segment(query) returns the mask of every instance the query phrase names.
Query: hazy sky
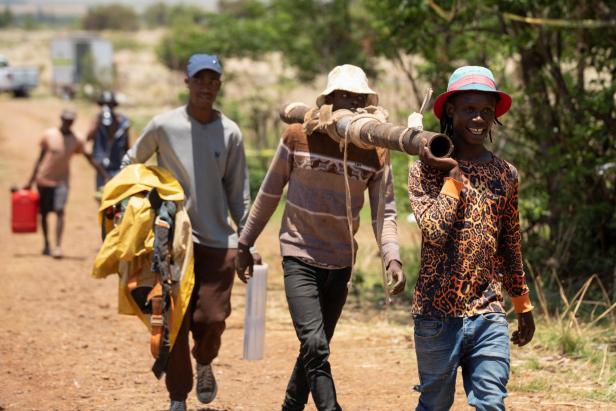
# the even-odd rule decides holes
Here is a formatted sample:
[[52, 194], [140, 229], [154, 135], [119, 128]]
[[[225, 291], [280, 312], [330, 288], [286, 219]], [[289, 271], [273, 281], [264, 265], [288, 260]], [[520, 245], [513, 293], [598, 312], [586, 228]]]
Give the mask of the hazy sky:
[[160, 2], [171, 5], [176, 4], [191, 4], [198, 5], [210, 10], [215, 10], [217, 2], [217, 0], [0, 0], [0, 6], [9, 5], [12, 11], [17, 13], [34, 12], [40, 10], [47, 13], [56, 14], [81, 14], [90, 6], [115, 3], [120, 3], [132, 6], [140, 11], [147, 6], [153, 4]]

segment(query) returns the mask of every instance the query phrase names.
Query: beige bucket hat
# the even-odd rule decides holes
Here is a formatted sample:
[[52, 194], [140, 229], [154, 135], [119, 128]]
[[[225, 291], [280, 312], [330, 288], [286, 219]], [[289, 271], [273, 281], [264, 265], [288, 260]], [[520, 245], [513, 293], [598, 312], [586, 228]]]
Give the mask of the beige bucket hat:
[[316, 99], [316, 105], [319, 107], [324, 104], [326, 96], [336, 90], [341, 90], [359, 94], [368, 94], [367, 105], [377, 106], [378, 102], [378, 94], [368, 86], [367, 76], [361, 68], [353, 65], [345, 64], [346, 65], [336, 66], [328, 75], [328, 80], [326, 88]]

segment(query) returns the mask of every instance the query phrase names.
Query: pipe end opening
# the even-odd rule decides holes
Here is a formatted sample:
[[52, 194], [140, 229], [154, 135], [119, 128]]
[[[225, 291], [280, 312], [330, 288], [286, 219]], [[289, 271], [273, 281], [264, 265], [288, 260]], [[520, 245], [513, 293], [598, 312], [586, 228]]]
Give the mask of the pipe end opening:
[[441, 158], [446, 157], [450, 155], [453, 149], [451, 142], [445, 135], [440, 135], [435, 137], [431, 140], [429, 148], [432, 154], [436, 157]]

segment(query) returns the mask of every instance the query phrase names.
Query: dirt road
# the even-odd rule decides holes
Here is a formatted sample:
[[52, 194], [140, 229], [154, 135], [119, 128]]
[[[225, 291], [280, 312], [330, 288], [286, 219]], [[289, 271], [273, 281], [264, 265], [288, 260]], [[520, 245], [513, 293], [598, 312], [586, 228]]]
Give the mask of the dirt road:
[[[167, 410], [168, 402], [164, 383], [155, 379], [150, 371], [149, 336], [144, 326], [135, 318], [117, 315], [117, 279], [112, 277], [102, 281], [89, 278], [91, 265], [101, 241], [96, 221], [96, 204], [93, 198], [94, 172], [83, 158], [74, 158], [63, 249], [65, 257], [59, 261], [41, 255], [42, 241], [40, 234], [14, 235], [9, 232], [9, 188], [12, 183], [21, 185], [26, 182], [37, 154], [37, 140], [46, 127], [55, 126], [63, 102], [54, 99], [30, 100], [12, 100], [3, 97], [0, 101], [0, 205], [0, 245], [0, 259], [4, 266], [0, 286], [0, 410]], [[242, 360], [242, 348], [245, 287], [239, 281], [235, 284], [233, 302], [234, 310], [225, 333], [221, 353], [214, 366], [219, 385], [219, 395], [210, 407], [203, 407], [191, 393], [187, 402], [190, 410], [275, 410], [279, 408], [298, 346], [290, 321], [282, 289], [280, 261], [277, 256], [276, 225], [271, 225], [257, 244], [270, 266], [267, 312], [266, 358], [252, 363]], [[417, 380], [410, 326], [390, 326], [378, 312], [371, 317], [358, 316], [347, 308], [339, 325], [333, 343], [331, 360], [341, 404], [348, 410], [414, 410], [418, 395], [409, 389]], [[545, 394], [511, 393], [509, 409], [564, 409]], [[93, 109], [80, 107], [75, 129], [83, 136]], [[601, 408], [606, 404], [574, 402], [565, 409]], [[455, 409], [467, 409], [461, 384], [457, 390]], [[525, 378], [525, 373], [518, 373], [511, 378]]]

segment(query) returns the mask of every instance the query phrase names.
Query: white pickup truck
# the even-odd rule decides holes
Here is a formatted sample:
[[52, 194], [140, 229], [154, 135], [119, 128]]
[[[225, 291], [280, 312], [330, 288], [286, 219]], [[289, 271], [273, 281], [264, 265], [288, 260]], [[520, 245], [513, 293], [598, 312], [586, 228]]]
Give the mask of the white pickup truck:
[[11, 92], [16, 97], [27, 97], [32, 89], [36, 87], [38, 83], [38, 69], [35, 67], [10, 67], [7, 58], [0, 54], [0, 92]]

